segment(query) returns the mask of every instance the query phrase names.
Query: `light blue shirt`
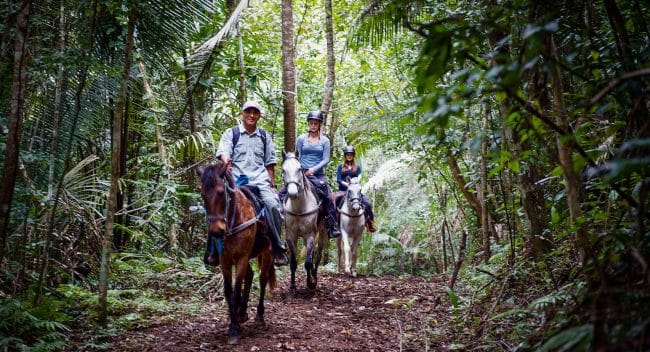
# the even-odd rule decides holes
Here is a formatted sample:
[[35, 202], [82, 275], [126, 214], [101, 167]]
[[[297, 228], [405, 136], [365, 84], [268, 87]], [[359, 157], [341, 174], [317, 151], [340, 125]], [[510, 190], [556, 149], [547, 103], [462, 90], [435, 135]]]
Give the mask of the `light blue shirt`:
[[330, 155], [330, 140], [325, 136], [320, 136], [319, 140], [317, 144], [312, 144], [308, 142], [308, 136], [305, 133], [298, 138], [296, 145], [296, 149], [298, 152], [301, 165], [304, 169], [312, 169], [315, 175], [325, 175], [324, 168], [329, 163]]
[[248, 176], [248, 182], [259, 187], [271, 186], [266, 166], [277, 164], [277, 159], [275, 153], [275, 146], [269, 133], [266, 133], [266, 150], [264, 150], [264, 143], [258, 128], [253, 132], [249, 134], [246, 130], [243, 125], [239, 125], [240, 136], [232, 154], [233, 149], [232, 146], [233, 135], [232, 128], [227, 129], [222, 135], [216, 155], [218, 159], [223, 155], [228, 155], [232, 160], [232, 169], [233, 177], [236, 179], [243, 175]]

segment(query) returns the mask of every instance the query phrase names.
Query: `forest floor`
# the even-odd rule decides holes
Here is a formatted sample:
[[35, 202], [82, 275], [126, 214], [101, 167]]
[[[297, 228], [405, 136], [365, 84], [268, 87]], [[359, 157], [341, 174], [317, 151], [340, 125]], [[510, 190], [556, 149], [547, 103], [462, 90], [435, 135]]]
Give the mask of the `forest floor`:
[[452, 316], [449, 304], [445, 298], [445, 283], [443, 277], [391, 276], [361, 276], [353, 278], [346, 275], [328, 272], [319, 272], [319, 282], [316, 291], [307, 290], [304, 280], [304, 270], [301, 265], [297, 274], [298, 293], [295, 297], [288, 291], [289, 283], [288, 268], [279, 269], [278, 286], [265, 301], [265, 315], [266, 327], [260, 328], [253, 323], [258, 299], [254, 291], [249, 306], [249, 320], [242, 325], [239, 345], [228, 346], [226, 331], [228, 326], [227, 309], [222, 299], [212, 303], [206, 302], [199, 316], [189, 316], [169, 322], [162, 319], [139, 331], [127, 331], [113, 338], [113, 351], [406, 351], [447, 350], [450, 342], [442, 327]]

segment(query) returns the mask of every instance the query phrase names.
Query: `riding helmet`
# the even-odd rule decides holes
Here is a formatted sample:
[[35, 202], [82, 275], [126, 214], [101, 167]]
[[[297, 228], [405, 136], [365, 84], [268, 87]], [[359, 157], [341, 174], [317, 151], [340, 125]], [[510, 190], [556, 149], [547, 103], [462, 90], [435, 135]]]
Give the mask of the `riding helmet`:
[[355, 154], [355, 148], [352, 146], [346, 146], [344, 149], [344, 154], [346, 154], [350, 153]]
[[312, 111], [308, 113], [307, 117], [307, 121], [312, 120], [317, 120], [321, 122], [323, 122], [323, 115], [321, 111]]

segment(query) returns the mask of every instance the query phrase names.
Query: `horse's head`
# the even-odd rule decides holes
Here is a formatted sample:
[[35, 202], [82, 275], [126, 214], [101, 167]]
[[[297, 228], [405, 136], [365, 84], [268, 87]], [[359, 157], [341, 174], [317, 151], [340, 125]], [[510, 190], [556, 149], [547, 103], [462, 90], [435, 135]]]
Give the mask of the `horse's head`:
[[227, 223], [230, 216], [232, 222], [232, 205], [235, 203], [230, 200], [235, 196], [233, 177], [226, 164], [219, 162], [218, 163], [197, 168], [196, 173], [201, 179], [201, 195], [204, 201], [204, 206], [208, 223], [208, 234], [215, 234], [224, 233], [230, 224]]
[[292, 198], [298, 197], [304, 188], [304, 175], [299, 161], [296, 154], [291, 152], [283, 152], [282, 173], [284, 182], [287, 188], [287, 195]]
[[351, 211], [357, 211], [362, 208], [361, 199], [361, 193], [362, 187], [357, 177], [353, 177], [355, 178], [350, 179], [348, 183], [348, 189], [346, 193], [346, 200], [349, 204], [348, 205]]

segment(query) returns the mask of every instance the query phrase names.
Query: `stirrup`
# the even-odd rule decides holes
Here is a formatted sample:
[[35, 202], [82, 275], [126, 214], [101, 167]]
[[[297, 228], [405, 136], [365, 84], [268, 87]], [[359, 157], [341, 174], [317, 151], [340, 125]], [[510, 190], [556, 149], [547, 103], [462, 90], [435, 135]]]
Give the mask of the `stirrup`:
[[328, 237], [331, 238], [337, 238], [341, 235], [341, 231], [337, 229], [330, 229], [332, 230], [328, 230]]
[[281, 253], [274, 253], [273, 256], [273, 261], [274, 265], [279, 266], [283, 266], [288, 265], [288, 259], [286, 255], [287, 254], [283, 252]]

